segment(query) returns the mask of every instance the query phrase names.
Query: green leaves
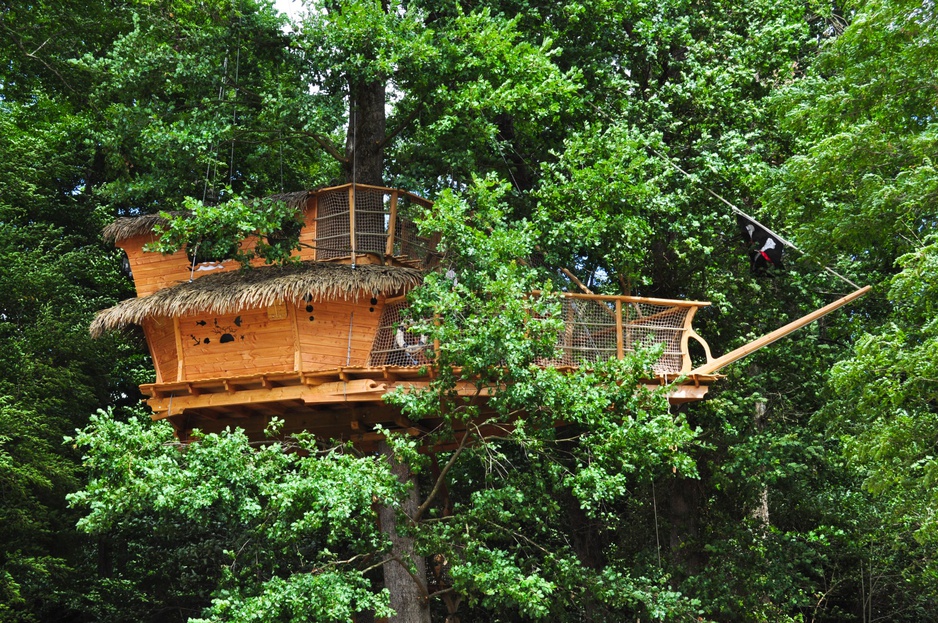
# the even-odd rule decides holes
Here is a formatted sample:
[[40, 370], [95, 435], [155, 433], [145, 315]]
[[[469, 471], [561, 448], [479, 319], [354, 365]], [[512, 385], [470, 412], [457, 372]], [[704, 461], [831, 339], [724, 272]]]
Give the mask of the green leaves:
[[[337, 447], [323, 452], [306, 446], [297, 454], [276, 441], [255, 448], [239, 430], [210, 435], [183, 447], [173, 442], [170, 426], [134, 419], [123, 422], [101, 412], [73, 440], [84, 451], [89, 480], [85, 489], [70, 496], [70, 503], [87, 511], [79, 527], [115, 542], [132, 544], [116, 570], [117, 576], [133, 581], [142, 558], [164, 555], [163, 547], [176, 548], [180, 543], [166, 543], [137, 532], [148, 520], [157, 535], [180, 525], [192, 525], [189, 557], [204, 560], [203, 586], [182, 584], [178, 589], [213, 599], [205, 620], [217, 621], [280, 620], [344, 621], [363, 609], [387, 614], [387, 593], [374, 589], [365, 572], [380, 561], [384, 543], [374, 508], [375, 501], [391, 504], [403, 493], [387, 464], [374, 457], [356, 457]], [[198, 541], [207, 529], [215, 536]], [[175, 573], [172, 567], [154, 571]]]
[[237, 259], [246, 267], [254, 257], [265, 259], [266, 264], [290, 262], [292, 251], [299, 248], [298, 238], [301, 226], [302, 214], [278, 200], [267, 198], [246, 201], [235, 195], [221, 205], [207, 205], [188, 196], [184, 203], [186, 211], [181, 214], [162, 213], [169, 223], [164, 227], [157, 226], [158, 241], [152, 245], [154, 252], [173, 253], [185, 247], [194, 261], [218, 261], [226, 259]]

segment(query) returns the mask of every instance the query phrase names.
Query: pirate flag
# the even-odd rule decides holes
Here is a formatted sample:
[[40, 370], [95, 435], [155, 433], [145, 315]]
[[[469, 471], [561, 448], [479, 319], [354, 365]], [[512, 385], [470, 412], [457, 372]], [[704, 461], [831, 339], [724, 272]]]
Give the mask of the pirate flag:
[[765, 275], [770, 267], [779, 270], [783, 270], [782, 259], [783, 243], [776, 235], [743, 215], [737, 213], [737, 220], [750, 255], [750, 268], [752, 273], [758, 275]]

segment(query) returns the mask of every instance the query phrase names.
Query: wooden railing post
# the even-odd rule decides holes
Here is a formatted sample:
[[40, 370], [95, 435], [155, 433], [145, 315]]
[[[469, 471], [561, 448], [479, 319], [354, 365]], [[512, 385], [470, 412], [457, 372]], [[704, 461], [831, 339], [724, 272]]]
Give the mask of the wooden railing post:
[[397, 209], [398, 193], [396, 189], [391, 192], [389, 222], [387, 231], [386, 252], [386, 256], [391, 257], [393, 256], [394, 246], [394, 239], [396, 231], [396, 223]]
[[349, 217], [350, 231], [350, 242], [352, 263], [355, 264], [356, 254], [356, 240], [355, 205], [355, 184], [350, 184], [348, 192]]
[[616, 341], [617, 347], [617, 359], [622, 360], [624, 357], [624, 341], [622, 315], [622, 301], [618, 299], [615, 302]]

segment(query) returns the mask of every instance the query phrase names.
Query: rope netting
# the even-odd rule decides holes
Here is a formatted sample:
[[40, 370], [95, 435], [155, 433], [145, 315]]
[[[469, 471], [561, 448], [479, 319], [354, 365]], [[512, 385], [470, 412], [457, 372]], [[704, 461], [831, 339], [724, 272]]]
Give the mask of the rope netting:
[[428, 341], [426, 336], [419, 335], [408, 331], [407, 319], [403, 313], [407, 306], [406, 300], [385, 305], [369, 358], [368, 366], [373, 367], [387, 366], [410, 367], [426, 365], [430, 363], [428, 355]]
[[325, 260], [363, 253], [385, 255], [388, 249], [387, 240], [392, 235], [390, 219], [394, 219], [392, 255], [415, 263], [421, 268], [431, 268], [439, 259], [435, 251], [439, 237], [431, 238], [419, 235], [415, 221], [422, 206], [406, 193], [397, 193], [396, 208], [393, 204], [394, 190], [358, 186], [354, 190], [355, 203], [354, 226], [354, 250], [352, 243], [352, 221], [349, 209], [349, 187], [323, 191], [318, 194], [318, 210], [316, 222], [316, 244], [318, 260]]
[[[614, 301], [579, 298], [564, 298], [561, 310], [564, 326], [558, 338], [555, 358], [537, 362], [544, 366], [586, 366], [618, 356], [618, 335], [617, 326], [621, 326], [623, 354], [663, 345], [663, 352], [653, 366], [655, 374], [679, 374], [683, 368], [682, 338], [691, 307], [662, 305], [622, 301], [621, 306], [622, 319], [618, 319]], [[369, 366], [421, 366], [429, 363], [426, 337], [408, 332], [403, 311], [407, 305], [404, 300], [385, 307], [372, 349]]]
[[316, 221], [316, 259], [321, 260], [342, 257], [351, 253], [349, 207], [348, 194], [345, 190], [337, 192], [328, 192], [320, 193], [318, 197], [318, 209]]
[[618, 337], [617, 324], [621, 322], [624, 353], [632, 353], [662, 344], [665, 350], [652, 368], [656, 374], [676, 374], [681, 371], [683, 363], [681, 343], [687, 317], [691, 308], [622, 301], [622, 320], [618, 320], [614, 302], [581, 298], [567, 298], [563, 300], [562, 313], [564, 328], [558, 338], [558, 358], [544, 364], [577, 366], [586, 365], [616, 357], [618, 350]]
[[419, 235], [416, 221], [423, 207], [406, 196], [401, 196], [398, 201], [394, 234], [393, 255], [398, 256], [403, 256], [421, 261], [423, 266], [431, 268], [439, 258], [435, 252], [439, 239], [439, 235], [428, 237]]

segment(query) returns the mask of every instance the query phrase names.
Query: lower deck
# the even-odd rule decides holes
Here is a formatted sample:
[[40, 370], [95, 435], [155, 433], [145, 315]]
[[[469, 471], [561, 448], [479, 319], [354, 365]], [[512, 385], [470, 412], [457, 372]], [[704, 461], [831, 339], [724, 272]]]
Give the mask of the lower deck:
[[[223, 431], [226, 427], [240, 427], [253, 437], [259, 437], [275, 417], [283, 421], [282, 436], [305, 431], [320, 438], [352, 441], [357, 446], [366, 448], [384, 438], [375, 428], [377, 424], [385, 429], [420, 436], [431, 433], [442, 422], [432, 420], [410, 421], [396, 408], [385, 403], [384, 396], [401, 388], [417, 390], [427, 388], [432, 379], [427, 368], [382, 366], [378, 367], [339, 367], [328, 370], [253, 375], [144, 385], [140, 388], [146, 395], [155, 420], [169, 419], [182, 440], [187, 440], [194, 428], [207, 433]], [[676, 405], [703, 399], [716, 375], [690, 375], [671, 387], [668, 393], [669, 402]], [[471, 382], [463, 381], [455, 388], [460, 397], [477, 397], [482, 405], [488, 393]], [[675, 381], [675, 375], [657, 375], [645, 383], [650, 389]], [[574, 371], [570, 366], [562, 371]]]

